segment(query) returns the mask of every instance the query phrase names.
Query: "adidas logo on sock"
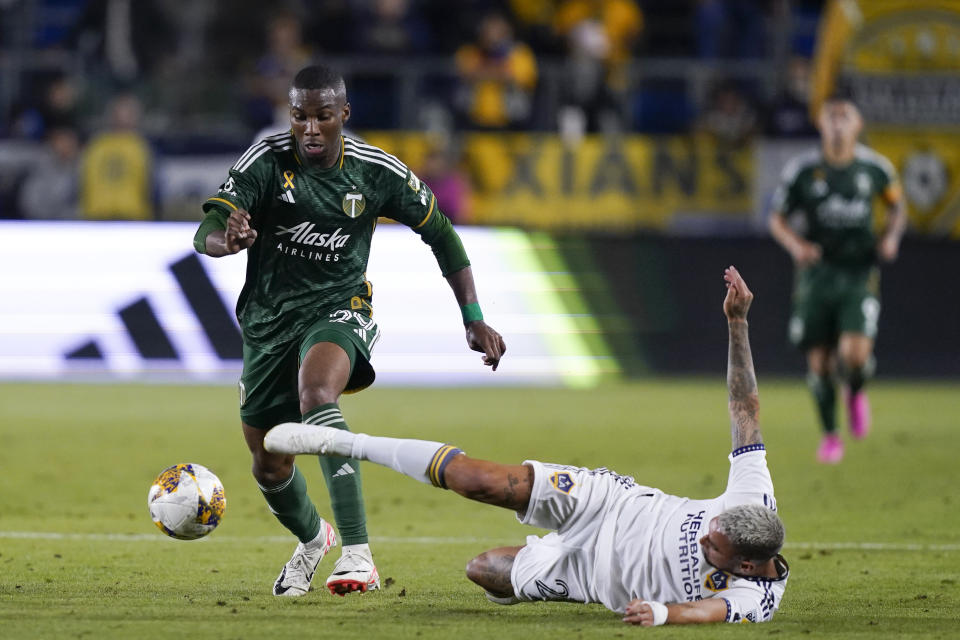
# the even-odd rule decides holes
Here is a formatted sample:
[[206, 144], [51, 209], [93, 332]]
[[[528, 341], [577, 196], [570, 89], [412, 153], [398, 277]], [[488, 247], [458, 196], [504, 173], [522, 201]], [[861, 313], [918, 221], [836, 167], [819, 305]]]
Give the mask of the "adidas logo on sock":
[[354, 474], [355, 470], [347, 463], [343, 464], [332, 477], [344, 476]]

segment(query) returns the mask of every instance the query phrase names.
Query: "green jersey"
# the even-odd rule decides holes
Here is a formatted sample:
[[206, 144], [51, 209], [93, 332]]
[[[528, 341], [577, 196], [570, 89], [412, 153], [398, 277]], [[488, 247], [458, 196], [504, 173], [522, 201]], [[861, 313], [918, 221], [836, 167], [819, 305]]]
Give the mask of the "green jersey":
[[891, 203], [899, 199], [899, 185], [894, 167], [887, 159], [865, 146], [857, 145], [853, 161], [844, 168], [836, 168], [829, 165], [819, 149], [798, 156], [786, 166], [772, 202], [773, 212], [788, 216], [798, 212], [801, 217], [801, 234], [807, 239], [821, 246], [823, 262], [842, 267], [866, 267], [876, 261], [876, 240], [873, 228], [873, 201], [878, 194]]
[[441, 213], [431, 190], [398, 159], [380, 149], [342, 136], [339, 162], [329, 169], [306, 167], [300, 160], [292, 133], [273, 135], [250, 147], [233, 166], [218, 193], [202, 204], [206, 216], [194, 239], [195, 249], [204, 253], [206, 236], [215, 229], [224, 229], [230, 210], [246, 209], [259, 236], [248, 250], [246, 277], [237, 305], [237, 315], [246, 343], [268, 353], [280, 350], [316, 319], [335, 310], [345, 308], [371, 313], [372, 288], [365, 275], [372, 237], [379, 216], [390, 218], [411, 227], [433, 249], [444, 276], [470, 265], [449, 219]]

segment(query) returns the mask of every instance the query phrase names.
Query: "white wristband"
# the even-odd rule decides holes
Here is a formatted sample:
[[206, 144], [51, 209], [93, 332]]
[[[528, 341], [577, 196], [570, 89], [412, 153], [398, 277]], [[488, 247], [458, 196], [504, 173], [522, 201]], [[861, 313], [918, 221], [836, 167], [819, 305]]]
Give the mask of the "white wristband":
[[659, 626], [664, 624], [667, 622], [668, 612], [666, 605], [655, 601], [643, 601], [651, 608], [653, 615], [653, 626]]

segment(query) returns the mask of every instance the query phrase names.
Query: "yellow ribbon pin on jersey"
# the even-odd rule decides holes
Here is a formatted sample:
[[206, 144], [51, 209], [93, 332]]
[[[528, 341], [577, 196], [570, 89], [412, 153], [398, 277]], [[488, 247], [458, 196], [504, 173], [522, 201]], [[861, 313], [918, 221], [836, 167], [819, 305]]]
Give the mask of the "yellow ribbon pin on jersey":
[[282, 188], [288, 188], [293, 189], [295, 188], [293, 182], [294, 173], [288, 170], [283, 172], [284, 182]]

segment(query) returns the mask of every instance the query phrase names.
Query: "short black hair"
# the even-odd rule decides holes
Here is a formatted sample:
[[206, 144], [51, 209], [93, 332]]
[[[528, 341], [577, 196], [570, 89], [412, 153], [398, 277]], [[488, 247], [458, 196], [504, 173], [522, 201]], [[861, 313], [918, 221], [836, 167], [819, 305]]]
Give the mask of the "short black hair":
[[342, 75], [332, 68], [322, 65], [311, 65], [300, 70], [295, 76], [291, 88], [311, 90], [331, 88], [337, 93], [343, 92], [345, 96], [346, 92], [345, 82]]
[[849, 81], [841, 79], [836, 84], [824, 100], [824, 104], [832, 102], [848, 102], [857, 107], [857, 103], [853, 89]]

